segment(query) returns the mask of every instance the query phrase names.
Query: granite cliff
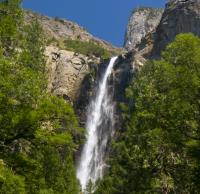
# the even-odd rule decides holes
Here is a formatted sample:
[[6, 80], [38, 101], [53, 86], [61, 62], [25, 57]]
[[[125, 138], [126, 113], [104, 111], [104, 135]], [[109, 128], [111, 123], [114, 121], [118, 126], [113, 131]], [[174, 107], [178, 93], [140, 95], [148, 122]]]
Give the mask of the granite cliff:
[[151, 55], [154, 56], [159, 56], [161, 52], [166, 46], [168, 43], [172, 42], [177, 34], [182, 33], [188, 33], [190, 32], [198, 36], [200, 36], [200, 0], [170, 0], [167, 4], [160, 23], [157, 28], [156, 31], [154, 43], [154, 47]]
[[147, 60], [149, 54], [153, 47], [153, 41], [152, 36], [155, 32], [157, 27], [159, 24], [164, 10], [162, 9], [146, 7], [140, 7], [138, 8], [133, 10], [129, 19], [127, 29], [125, 34], [124, 47], [127, 51], [128, 52], [133, 52], [134, 54], [132, 65], [135, 69], [137, 69], [141, 67]]
[[50, 91], [59, 96], [61, 96], [65, 99], [71, 101], [71, 102], [75, 100], [77, 95], [78, 95], [80, 89], [80, 85], [81, 85], [84, 78], [90, 71], [91, 65], [100, 63], [100, 58], [98, 58], [94, 56], [86, 56], [82, 54], [66, 50], [63, 50], [57, 47], [53, 46], [48, 46], [46, 49], [45, 54], [47, 57], [47, 67], [49, 78], [48, 86]]
[[129, 21], [125, 38], [125, 47], [128, 52], [132, 50], [136, 51], [134, 55], [134, 66], [137, 68], [143, 65], [146, 61], [150, 59], [159, 58], [162, 52], [169, 43], [173, 41], [176, 36], [181, 33], [192, 33], [200, 37], [200, 0], [169, 0], [166, 5], [164, 10], [160, 10], [152, 8], [141, 8], [134, 10], [129, 20]]
[[168, 43], [172, 42], [177, 34], [187, 32], [191, 32], [196, 35], [200, 35], [200, 0], [175, 0], [167, 2], [165, 10], [145, 7], [134, 9], [130, 16], [125, 38], [124, 44], [127, 54], [121, 54], [125, 51], [122, 49], [116, 48], [107, 42], [94, 37], [83, 28], [70, 21], [57, 18], [51, 18], [33, 13], [28, 11], [24, 13], [28, 22], [32, 19], [37, 18], [47, 34], [48, 42], [45, 53], [47, 57], [47, 69], [49, 73], [49, 89], [57, 95], [61, 96], [74, 103], [76, 107], [80, 107], [84, 108], [87, 104], [89, 98], [92, 94], [92, 88], [91, 83], [95, 86], [95, 80], [97, 75], [102, 72], [108, 61], [99, 56], [95, 56], [95, 54], [84, 54], [68, 48], [65, 44], [65, 40], [77, 40], [82, 42], [91, 43], [91, 42], [110, 52], [110, 56], [118, 54], [121, 55], [117, 63], [113, 76], [115, 76], [113, 83], [116, 87], [116, 100], [121, 101], [124, 94], [125, 87], [128, 83], [124, 80], [129, 80], [131, 76], [127, 78], [127, 75], [132, 74], [133, 70], [139, 68], [148, 60], [152, 58], [159, 57], [161, 52], [166, 46]]
[[36, 19], [40, 24], [45, 32], [45, 36], [47, 44], [45, 52], [45, 56], [47, 57], [48, 84], [49, 90], [59, 96], [61, 96], [72, 103], [76, 101], [80, 92], [82, 82], [87, 74], [90, 74], [91, 70], [91, 66], [95, 64], [99, 64], [105, 56], [100, 56], [106, 54], [106, 58], [115, 54], [121, 53], [123, 49], [121, 48], [117, 48], [105, 41], [95, 37], [89, 33], [82, 27], [75, 23], [64, 19], [56, 18], [52, 18], [28, 11], [25, 11], [25, 16], [26, 22]]
[[147, 34], [152, 32], [155, 30], [159, 23], [162, 16], [163, 10], [161, 9], [152, 8], [148, 7], [140, 7], [138, 8], [133, 10], [129, 19], [127, 30], [125, 36], [124, 47], [129, 51], [133, 49], [136, 49], [136, 47]]
[[25, 11], [25, 18], [27, 22], [28, 22], [34, 19], [37, 19], [43, 28], [48, 39], [64, 40], [67, 39], [78, 40], [76, 39], [86, 42], [93, 42], [101, 46], [110, 51], [114, 52], [119, 49], [108, 42], [95, 37], [91, 34], [85, 29], [77, 24], [71, 21], [64, 19], [59, 18], [57, 17], [53, 18], [36, 13], [29, 11]]

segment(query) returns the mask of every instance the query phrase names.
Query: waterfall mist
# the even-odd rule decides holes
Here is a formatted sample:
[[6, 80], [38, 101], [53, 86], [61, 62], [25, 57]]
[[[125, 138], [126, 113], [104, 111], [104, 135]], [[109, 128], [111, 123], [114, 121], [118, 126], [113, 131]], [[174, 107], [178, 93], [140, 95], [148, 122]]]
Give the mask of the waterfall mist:
[[85, 145], [84, 145], [79, 164], [77, 168], [77, 178], [79, 179], [83, 192], [87, 186], [90, 181], [94, 184], [97, 180], [102, 178], [104, 170], [106, 165], [104, 160], [107, 152], [107, 148], [108, 142], [113, 133], [114, 117], [113, 119], [114, 107], [112, 96], [112, 92], [109, 91], [108, 80], [112, 72], [113, 67], [118, 57], [112, 57], [110, 62], [103, 76], [99, 81], [98, 85], [98, 89], [96, 91], [96, 95], [94, 99], [92, 99], [88, 108], [86, 126], [87, 133], [87, 137]]

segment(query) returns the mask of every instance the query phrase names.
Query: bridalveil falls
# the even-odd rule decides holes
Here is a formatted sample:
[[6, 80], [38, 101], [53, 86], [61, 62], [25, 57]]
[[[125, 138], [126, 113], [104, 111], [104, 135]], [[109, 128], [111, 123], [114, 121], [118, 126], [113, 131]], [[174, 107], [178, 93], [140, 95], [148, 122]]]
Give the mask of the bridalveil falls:
[[86, 125], [87, 137], [86, 142], [83, 149], [77, 170], [77, 177], [79, 180], [83, 191], [86, 189], [87, 185], [90, 181], [94, 183], [100, 178], [102, 178], [103, 174], [104, 167], [106, 166], [104, 160], [107, 150], [108, 139], [112, 136], [113, 132], [114, 118], [113, 119], [114, 110], [114, 106], [112, 98], [112, 92], [109, 91], [108, 80], [112, 72], [113, 67], [118, 57], [112, 57], [110, 62], [103, 76], [99, 81], [96, 92], [96, 95], [94, 99], [92, 99], [88, 108], [87, 118]]

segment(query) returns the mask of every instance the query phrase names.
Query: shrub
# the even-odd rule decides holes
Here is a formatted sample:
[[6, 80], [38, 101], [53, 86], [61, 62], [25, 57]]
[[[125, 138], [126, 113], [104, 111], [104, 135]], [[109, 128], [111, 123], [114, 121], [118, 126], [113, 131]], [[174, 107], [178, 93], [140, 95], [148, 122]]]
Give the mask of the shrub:
[[74, 40], [66, 39], [68, 40], [64, 40], [64, 44], [66, 49], [69, 50], [80, 53], [86, 55], [90, 56], [93, 55], [97, 57], [102, 57], [104, 59], [108, 58], [112, 55], [111, 54], [110, 52], [99, 45], [96, 44], [90, 41], [91, 42], [85, 42], [78, 40]]

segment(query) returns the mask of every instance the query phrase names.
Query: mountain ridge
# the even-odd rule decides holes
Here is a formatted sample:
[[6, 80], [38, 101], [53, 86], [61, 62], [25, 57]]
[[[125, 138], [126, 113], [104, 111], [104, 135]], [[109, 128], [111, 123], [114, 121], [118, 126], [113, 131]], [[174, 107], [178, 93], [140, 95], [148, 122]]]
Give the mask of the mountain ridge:
[[122, 48], [114, 46], [109, 42], [100, 38], [96, 37], [86, 30], [86, 29], [75, 22], [69, 21], [71, 20], [64, 19], [57, 17], [51, 17], [43, 15], [39, 13], [28, 10], [24, 10], [26, 22], [27, 21], [28, 23], [30, 20], [37, 19], [42, 26], [46, 33], [51, 37], [57, 39], [66, 39], [79, 40], [85, 42], [89, 42], [91, 41], [98, 45], [99, 45], [108, 50], [112, 52], [121, 52]]

